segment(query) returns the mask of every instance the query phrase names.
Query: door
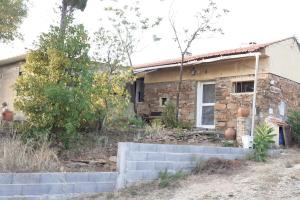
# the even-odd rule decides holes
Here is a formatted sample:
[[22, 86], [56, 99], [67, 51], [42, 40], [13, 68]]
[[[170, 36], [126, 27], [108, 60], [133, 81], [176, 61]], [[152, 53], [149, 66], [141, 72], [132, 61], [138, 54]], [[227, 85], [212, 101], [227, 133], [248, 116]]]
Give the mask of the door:
[[197, 89], [197, 127], [206, 128], [215, 128], [214, 110], [215, 100], [215, 82], [198, 82]]

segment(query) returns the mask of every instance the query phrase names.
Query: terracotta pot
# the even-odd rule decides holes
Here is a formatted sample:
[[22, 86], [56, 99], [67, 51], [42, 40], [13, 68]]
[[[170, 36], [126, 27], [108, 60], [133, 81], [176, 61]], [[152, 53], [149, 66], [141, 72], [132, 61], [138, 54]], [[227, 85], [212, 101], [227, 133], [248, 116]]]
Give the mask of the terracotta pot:
[[226, 129], [224, 135], [225, 139], [228, 140], [235, 140], [236, 136], [236, 132], [234, 128], [230, 127]]
[[250, 110], [246, 107], [239, 107], [237, 114], [238, 117], [248, 117], [250, 113]]
[[13, 121], [13, 112], [9, 111], [4, 111], [2, 114], [2, 120], [7, 121]]

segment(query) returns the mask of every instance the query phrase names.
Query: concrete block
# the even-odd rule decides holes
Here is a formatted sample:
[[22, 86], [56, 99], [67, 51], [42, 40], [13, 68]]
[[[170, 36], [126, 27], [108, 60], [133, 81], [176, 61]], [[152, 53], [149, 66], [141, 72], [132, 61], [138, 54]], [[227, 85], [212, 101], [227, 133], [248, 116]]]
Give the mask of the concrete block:
[[147, 155], [146, 158], [147, 161], [165, 161], [165, 153], [159, 152], [150, 152], [145, 155]]
[[10, 184], [6, 184], [4, 185], [0, 185], [0, 196], [5, 196], [20, 195], [22, 194], [22, 185], [14, 185]]
[[116, 182], [118, 173], [116, 172], [97, 172], [93, 173], [89, 173], [89, 182]]
[[40, 183], [65, 183], [66, 181], [66, 179], [65, 174], [67, 173], [41, 173], [40, 176]]
[[53, 195], [62, 194], [70, 194], [74, 193], [75, 184], [73, 183], [74, 184], [67, 183], [69, 184], [64, 183], [61, 183], [57, 184], [49, 184], [49, 189], [47, 194]]
[[39, 195], [48, 194], [50, 189], [50, 184], [24, 184], [19, 186], [23, 187], [22, 188], [22, 195]]
[[127, 161], [127, 170], [154, 170], [154, 162], [138, 161]]
[[74, 188], [74, 193], [93, 193], [106, 192], [110, 192], [114, 191], [115, 187], [115, 184], [109, 183], [75, 183]]
[[0, 184], [11, 184], [13, 179], [13, 174], [11, 173], [1, 173], [0, 176]]
[[40, 173], [13, 173], [13, 178], [12, 183], [15, 184], [35, 184], [40, 182]]
[[127, 156], [127, 160], [132, 161], [143, 161], [147, 160], [147, 154], [149, 153], [145, 152], [129, 152]]
[[66, 182], [71, 182], [69, 183], [78, 182], [89, 182], [89, 173], [87, 172], [69, 172], [71, 173], [67, 173], [65, 174], [66, 180]]

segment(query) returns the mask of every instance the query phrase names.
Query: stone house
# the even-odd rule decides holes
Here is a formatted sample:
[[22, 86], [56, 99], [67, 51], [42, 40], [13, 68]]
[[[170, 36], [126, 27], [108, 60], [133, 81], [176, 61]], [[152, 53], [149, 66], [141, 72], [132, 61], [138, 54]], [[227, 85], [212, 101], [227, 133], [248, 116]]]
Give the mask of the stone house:
[[21, 69], [21, 65], [24, 64], [25, 60], [25, 55], [21, 55], [19, 56], [18, 56], [6, 59], [0, 60], [0, 105], [5, 102], [8, 104], [8, 109], [14, 112], [14, 119], [16, 120], [20, 120], [24, 118], [24, 115], [20, 112], [15, 111], [14, 106], [14, 99], [16, 94], [14, 89], [13, 86], [18, 76], [20, 76], [22, 72]]
[[[179, 115], [181, 120], [190, 121], [195, 127], [209, 129], [215, 129], [222, 132], [228, 127], [236, 127], [237, 123], [237, 111], [240, 106], [246, 107], [251, 111], [249, 116], [252, 130], [254, 126], [257, 122], [262, 121], [269, 115], [285, 120], [289, 109], [300, 109], [300, 47], [297, 39], [293, 37], [278, 41], [262, 44], [250, 44], [246, 47], [199, 55], [187, 56], [184, 62], [183, 74], [182, 91], [179, 104]], [[168, 101], [176, 102], [176, 94], [179, 77], [179, 68], [181, 59], [172, 59], [135, 66], [134, 72], [138, 77], [136, 82], [135, 103], [138, 114], [142, 115], [155, 116], [160, 115], [164, 107]]]

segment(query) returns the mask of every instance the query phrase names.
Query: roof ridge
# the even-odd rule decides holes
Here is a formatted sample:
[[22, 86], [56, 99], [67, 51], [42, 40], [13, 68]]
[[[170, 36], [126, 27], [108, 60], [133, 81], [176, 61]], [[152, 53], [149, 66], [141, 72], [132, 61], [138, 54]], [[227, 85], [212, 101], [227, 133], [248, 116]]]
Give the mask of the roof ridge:
[[[218, 51], [207, 53], [200, 54], [188, 56], [185, 57], [184, 63], [192, 61], [216, 57], [227, 55], [242, 54], [260, 51], [261, 49], [271, 45], [277, 43], [290, 39], [297, 39], [294, 37], [289, 37], [283, 39], [261, 44], [255, 44], [244, 47], [234, 48]], [[168, 59], [151, 62], [143, 64], [136, 65], [133, 67], [139, 69], [137, 68], [153, 67], [163, 65], [167, 65], [176, 64], [180, 62], [181, 62], [181, 58], [174, 58], [172, 59]]]

